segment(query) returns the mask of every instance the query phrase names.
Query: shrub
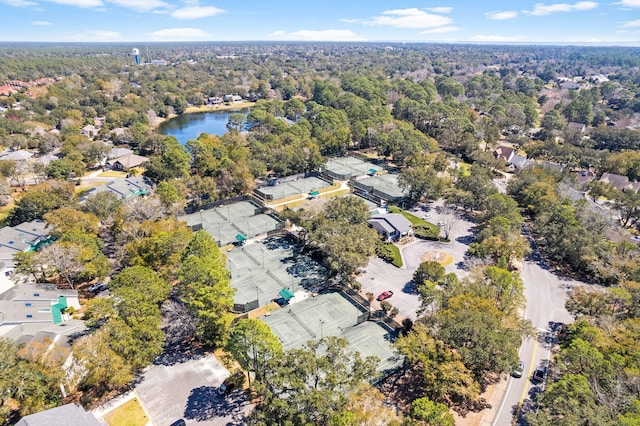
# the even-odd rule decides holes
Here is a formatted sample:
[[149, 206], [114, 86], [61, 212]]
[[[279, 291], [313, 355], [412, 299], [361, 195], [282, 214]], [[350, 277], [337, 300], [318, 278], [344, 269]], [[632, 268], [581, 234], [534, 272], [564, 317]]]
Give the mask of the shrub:
[[393, 244], [389, 243], [381, 242], [376, 246], [376, 255], [380, 258], [390, 263], [399, 268], [403, 266], [401, 254], [399, 248]]
[[392, 308], [392, 306], [389, 302], [385, 301], [383, 301], [379, 303], [381, 308], [385, 313], [389, 313], [389, 312]]

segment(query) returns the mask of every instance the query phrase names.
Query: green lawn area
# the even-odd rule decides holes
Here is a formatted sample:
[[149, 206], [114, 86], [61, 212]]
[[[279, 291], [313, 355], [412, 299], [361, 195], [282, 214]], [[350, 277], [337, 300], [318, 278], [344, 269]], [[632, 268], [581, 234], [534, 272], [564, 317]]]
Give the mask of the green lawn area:
[[387, 243], [380, 241], [376, 247], [376, 255], [387, 262], [388, 262], [399, 268], [403, 266], [402, 258], [400, 252], [399, 248], [395, 245], [391, 243]]
[[410, 213], [403, 210], [398, 207], [394, 206], [389, 206], [389, 213], [399, 213], [409, 220], [413, 226], [415, 235], [419, 238], [423, 238], [423, 235], [437, 239], [440, 231], [439, 227]]
[[149, 420], [136, 397], [118, 407], [105, 416], [105, 419], [109, 426], [145, 426]]

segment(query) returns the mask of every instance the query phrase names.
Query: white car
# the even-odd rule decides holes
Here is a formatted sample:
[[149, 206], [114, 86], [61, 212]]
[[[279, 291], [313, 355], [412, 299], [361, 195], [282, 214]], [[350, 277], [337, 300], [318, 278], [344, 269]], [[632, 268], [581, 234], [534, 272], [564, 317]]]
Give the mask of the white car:
[[431, 218], [432, 216], [433, 215], [426, 213], [428, 214], [424, 214], [421, 218], [421, 219], [426, 220]]
[[442, 221], [439, 221], [437, 224], [437, 226], [442, 227], [446, 225], [446, 222]]

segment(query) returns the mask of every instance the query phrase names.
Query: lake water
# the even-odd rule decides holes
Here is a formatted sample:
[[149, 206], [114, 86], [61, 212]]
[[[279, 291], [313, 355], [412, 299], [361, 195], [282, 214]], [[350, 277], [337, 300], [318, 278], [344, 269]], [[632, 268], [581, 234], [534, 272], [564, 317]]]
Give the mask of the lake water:
[[188, 140], [195, 139], [202, 133], [214, 134], [220, 136], [229, 131], [226, 126], [230, 115], [237, 113], [247, 114], [249, 110], [245, 109], [243, 110], [233, 110], [210, 112], [184, 114], [171, 119], [164, 122], [159, 126], [157, 131], [161, 134], [175, 137], [182, 145], [186, 144]]

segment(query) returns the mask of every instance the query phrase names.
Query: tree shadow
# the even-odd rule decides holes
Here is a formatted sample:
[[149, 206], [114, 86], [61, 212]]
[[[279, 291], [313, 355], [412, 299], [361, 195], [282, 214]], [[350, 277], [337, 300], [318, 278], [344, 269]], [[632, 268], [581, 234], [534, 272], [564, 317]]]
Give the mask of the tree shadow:
[[406, 294], [415, 295], [419, 294], [417, 290], [417, 287], [412, 279], [404, 284], [403, 289], [402, 287], [402, 292]]
[[246, 405], [247, 401], [245, 393], [239, 390], [232, 392], [225, 396], [219, 395], [216, 388], [211, 386], [201, 386], [192, 390], [188, 398], [184, 413], [184, 418], [199, 421], [204, 421], [221, 417], [231, 417], [231, 420], [226, 423], [229, 425], [237, 425], [246, 424], [246, 415], [242, 408]]
[[156, 365], [170, 366], [181, 363], [202, 358], [207, 354], [199, 348], [195, 348], [186, 343], [181, 345], [168, 347], [154, 360], [153, 364]]

